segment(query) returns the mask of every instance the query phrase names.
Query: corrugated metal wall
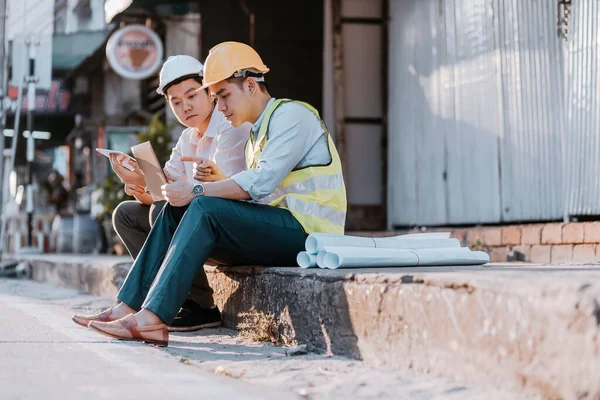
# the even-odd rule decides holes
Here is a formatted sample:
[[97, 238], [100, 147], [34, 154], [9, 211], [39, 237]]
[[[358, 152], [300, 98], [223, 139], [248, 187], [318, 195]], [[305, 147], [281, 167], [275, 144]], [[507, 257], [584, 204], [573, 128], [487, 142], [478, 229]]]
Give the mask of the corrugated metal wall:
[[563, 215], [564, 197], [561, 143], [563, 132], [563, 114], [564, 110], [562, 48], [564, 42], [557, 33], [558, 11], [558, 1], [514, 0], [496, 0], [495, 5], [495, 16], [503, 102], [501, 112], [504, 128], [500, 143], [502, 221], [528, 221], [560, 219]]
[[502, 122], [500, 117], [501, 101], [498, 83], [498, 70], [494, 50], [494, 26], [492, 1], [456, 1], [436, 2], [441, 7], [438, 11], [443, 18], [440, 22], [443, 28], [441, 40], [444, 67], [438, 71], [432, 71], [432, 76], [440, 75], [443, 83], [441, 96], [444, 102], [439, 117], [443, 125], [434, 135], [445, 137], [447, 162], [446, 169], [447, 217], [445, 223], [456, 224], [468, 221], [477, 222], [500, 218], [500, 172], [497, 160], [499, 149], [499, 138], [502, 134]]
[[600, 179], [598, 175], [600, 164], [600, 105], [599, 64], [600, 6], [597, 0], [573, 1], [568, 26], [568, 72], [566, 90], [566, 101], [567, 105], [565, 166], [567, 177], [567, 200], [566, 213], [572, 215], [600, 215]]
[[[574, 177], [564, 168], [568, 147], [572, 153], [575, 146], [566, 146], [563, 142], [575, 140], [564, 119], [567, 110], [574, 115], [575, 111], [567, 107], [565, 91], [572, 96], [564, 66], [576, 47], [588, 63], [568, 61], [569, 71], [585, 71], [585, 91], [581, 86], [574, 92], [596, 99], [597, 81], [589, 79], [596, 76], [597, 57], [598, 1], [594, 0], [573, 1], [573, 9], [570, 17], [575, 43], [569, 44], [557, 31], [561, 8], [558, 1], [514, 0], [391, 0], [390, 7], [389, 195], [389, 225], [432, 225], [488, 223], [561, 219], [565, 211], [565, 184]], [[578, 123], [596, 123], [599, 112], [597, 104], [586, 103], [587, 109], [579, 109]], [[588, 39], [577, 39], [578, 28], [580, 35]]]

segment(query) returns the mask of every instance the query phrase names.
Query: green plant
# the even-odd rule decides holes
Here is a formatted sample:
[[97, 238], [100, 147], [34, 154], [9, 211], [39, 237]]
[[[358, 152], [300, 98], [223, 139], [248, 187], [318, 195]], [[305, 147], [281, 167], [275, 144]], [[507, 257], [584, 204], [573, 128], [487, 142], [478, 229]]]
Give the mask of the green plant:
[[101, 195], [99, 196], [99, 200], [103, 207], [104, 213], [111, 215], [114, 210], [121, 202], [134, 199], [132, 197], [127, 195], [124, 191], [123, 185], [115, 173], [111, 170], [105, 179], [104, 182]]
[[138, 139], [140, 143], [148, 141], [150, 142], [160, 164], [163, 165], [168, 161], [171, 153], [171, 132], [175, 125], [171, 124], [167, 125], [161, 121], [158, 114], [155, 114], [146, 129], [138, 134]]
[[97, 217], [102, 226], [105, 233], [109, 248], [115, 250], [115, 245], [121, 242], [114, 229], [112, 222], [112, 214], [115, 208], [122, 202], [128, 200], [133, 200], [133, 197], [127, 195], [123, 189], [123, 185], [115, 173], [111, 170], [105, 179], [98, 200], [102, 206], [103, 210], [102, 214]]

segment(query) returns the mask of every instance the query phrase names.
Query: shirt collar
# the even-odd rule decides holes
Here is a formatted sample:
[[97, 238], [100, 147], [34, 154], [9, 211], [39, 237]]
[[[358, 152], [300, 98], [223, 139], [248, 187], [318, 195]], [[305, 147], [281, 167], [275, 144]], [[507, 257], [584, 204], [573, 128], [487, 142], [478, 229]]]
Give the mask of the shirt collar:
[[[222, 113], [218, 111], [216, 104], [211, 115], [211, 119], [205, 133], [204, 133], [203, 137], [208, 137], [212, 138], [216, 137], [221, 121], [223, 117]], [[190, 142], [194, 143], [198, 143], [200, 139], [198, 132], [195, 128], [192, 128], [194, 133], [190, 138]]]
[[276, 99], [275, 98], [271, 98], [256, 122], [251, 129], [253, 134], [255, 135], [257, 134], [266, 114], [267, 111], [271, 105]]

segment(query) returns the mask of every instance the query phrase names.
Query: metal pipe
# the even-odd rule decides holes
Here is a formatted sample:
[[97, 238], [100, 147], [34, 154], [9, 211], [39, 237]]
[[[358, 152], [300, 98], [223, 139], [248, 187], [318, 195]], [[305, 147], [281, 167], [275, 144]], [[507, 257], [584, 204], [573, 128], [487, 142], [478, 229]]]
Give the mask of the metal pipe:
[[[14, 132], [11, 143], [11, 148], [9, 164], [9, 169], [8, 167], [9, 175], [14, 169], [15, 159], [16, 155], [18, 139], [20, 127], [20, 121], [22, 106], [22, 100], [23, 88], [25, 77], [21, 75], [21, 79], [18, 80], [19, 82], [17, 100], [17, 105], [13, 129]], [[5, 238], [5, 226], [4, 221], [0, 226], [0, 243], [3, 251], [4, 250]]]
[[[7, 0], [0, 0], [0, 63], [2, 64], [0, 70], [0, 84], [2, 85], [0, 89], [0, 110], [1, 114], [0, 118], [0, 178], [0, 204], [0, 216], [2, 211], [4, 195], [3, 191], [4, 187], [2, 178], [4, 177], [4, 159], [5, 139], [1, 134], [4, 130], [6, 125], [6, 105], [8, 65], [8, 59], [6, 56], [6, 26], [7, 14], [6, 12]], [[2, 250], [0, 247], [0, 255]]]
[[35, 109], [35, 99], [36, 83], [35, 68], [36, 48], [39, 42], [29, 38], [27, 42], [29, 57], [29, 74], [27, 79], [28, 87], [27, 128], [29, 132], [27, 139], [27, 174], [28, 178], [27, 189], [27, 206], [26, 204], [28, 230], [27, 241], [27, 247], [33, 247], [33, 212], [34, 208], [33, 189], [33, 164], [35, 157], [35, 140], [33, 136], [33, 113]]
[[[7, 5], [7, 0], [0, 0], [0, 63], [2, 63], [2, 68], [0, 68], [0, 84], [2, 85], [0, 89], [0, 110], [1, 114], [0, 119], [0, 215], [1, 217], [4, 204], [4, 158], [5, 140], [3, 133], [6, 126], [6, 102], [8, 74], [8, 59], [6, 56], [7, 51], [6, 32], [6, 25], [7, 15], [6, 11]], [[3, 252], [3, 227], [0, 231], [0, 257]], [[0, 225], [4, 226], [5, 222], [3, 218], [0, 217]]]

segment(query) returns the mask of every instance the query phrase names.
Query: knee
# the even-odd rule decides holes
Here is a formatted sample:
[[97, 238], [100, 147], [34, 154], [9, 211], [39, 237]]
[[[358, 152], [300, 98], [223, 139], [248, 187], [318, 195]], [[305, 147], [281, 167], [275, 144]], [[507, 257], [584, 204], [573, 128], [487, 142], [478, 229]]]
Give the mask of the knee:
[[190, 211], [192, 211], [193, 219], [197, 220], [201, 219], [205, 219], [208, 223], [213, 224], [219, 220], [224, 208], [223, 201], [229, 201], [221, 198], [199, 196], [193, 200], [190, 204]]
[[150, 221], [151, 226], [153, 226], [163, 208], [167, 205], [166, 201], [162, 200], [163, 201], [158, 201], [154, 203], [151, 207], [150, 216], [151, 220]]
[[114, 227], [116, 231], [123, 224], [123, 220], [126, 214], [126, 209], [125, 202], [122, 202], [115, 208], [112, 214], [112, 221], [113, 227]]
[[136, 209], [140, 204], [134, 201], [126, 201], [119, 204], [115, 209], [112, 214], [112, 220], [114, 229], [118, 232], [122, 227], [130, 225], [130, 222], [133, 214], [135, 213]]
[[199, 196], [192, 201], [191, 206], [199, 210], [204, 214], [211, 214], [217, 210], [222, 209], [222, 203], [224, 199], [219, 198], [215, 197], [211, 197]]

